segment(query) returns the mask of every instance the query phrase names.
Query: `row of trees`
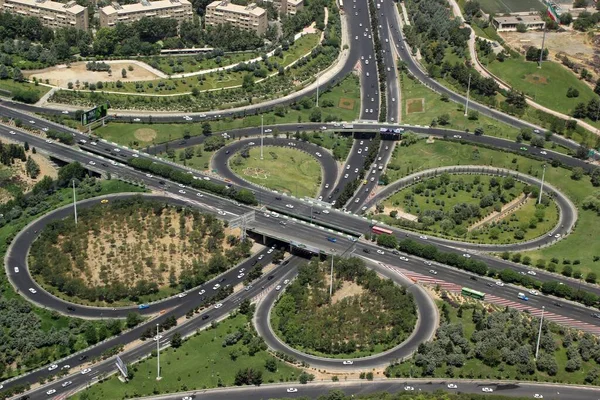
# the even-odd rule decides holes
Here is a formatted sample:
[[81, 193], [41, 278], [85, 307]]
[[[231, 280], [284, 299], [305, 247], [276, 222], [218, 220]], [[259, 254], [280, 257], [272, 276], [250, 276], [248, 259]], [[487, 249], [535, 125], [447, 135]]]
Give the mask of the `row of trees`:
[[325, 278], [329, 270], [329, 262], [322, 263], [315, 259], [300, 268], [297, 279], [290, 285], [275, 307], [276, 324], [275, 328], [280, 332], [285, 341], [291, 345], [314, 352], [329, 354], [354, 354], [358, 352], [373, 352], [376, 347], [390, 348], [399, 343], [413, 330], [416, 319], [414, 299], [403, 287], [396, 286], [393, 282], [379, 278], [375, 272], [366, 268], [363, 261], [357, 258], [347, 258], [335, 257], [334, 295], [345, 284], [354, 283], [364, 288], [364, 292], [350, 297], [346, 297], [334, 303], [329, 295], [329, 284]]

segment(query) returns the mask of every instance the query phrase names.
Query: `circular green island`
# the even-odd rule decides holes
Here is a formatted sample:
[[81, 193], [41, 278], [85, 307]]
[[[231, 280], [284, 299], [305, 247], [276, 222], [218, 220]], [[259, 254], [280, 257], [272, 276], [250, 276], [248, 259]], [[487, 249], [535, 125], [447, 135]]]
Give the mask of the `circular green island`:
[[534, 239], [552, 230], [558, 222], [559, 216], [558, 206], [548, 197], [542, 195], [542, 202], [538, 204], [539, 187], [529, 185], [509, 177], [469, 174], [465, 175], [445, 173], [435, 178], [429, 178], [397, 192], [378, 205], [374, 218], [393, 226], [399, 226], [430, 234], [456, 239], [482, 243], [512, 243]]
[[239, 230], [225, 227], [223, 223], [212, 215], [201, 213], [193, 209], [171, 206], [163, 202], [148, 200], [141, 197], [134, 197], [127, 199], [98, 201], [94, 206], [78, 209], [78, 225], [72, 217], [49, 222], [31, 248], [28, 263], [33, 278], [48, 291], [71, 302], [97, 306], [122, 306], [158, 300], [197, 286], [229, 268], [250, 254], [251, 243], [239, 241]]
[[417, 319], [417, 313], [414, 298], [405, 288], [397, 285], [388, 279], [382, 279], [372, 270], [368, 270], [361, 259], [336, 257], [333, 290], [333, 295], [329, 297], [330, 281], [330, 261], [321, 262], [316, 259], [300, 267], [297, 278], [287, 287], [285, 292], [278, 300], [271, 312], [271, 325], [277, 335], [290, 346], [300, 351], [317, 356], [333, 358], [355, 358], [368, 356], [386, 351], [402, 343], [414, 330]]
[[260, 148], [249, 146], [241, 150], [230, 159], [229, 163], [231, 170], [244, 179], [267, 188], [299, 197], [314, 197], [318, 192], [321, 181], [321, 167], [318, 161], [312, 156], [297, 149], [273, 146], [263, 146], [263, 160], [260, 159]]

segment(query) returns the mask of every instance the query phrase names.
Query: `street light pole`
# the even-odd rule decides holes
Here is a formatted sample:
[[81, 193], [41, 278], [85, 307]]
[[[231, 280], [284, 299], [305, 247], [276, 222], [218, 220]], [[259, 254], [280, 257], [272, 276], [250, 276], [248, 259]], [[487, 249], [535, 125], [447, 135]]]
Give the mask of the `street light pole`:
[[538, 200], [538, 204], [541, 204], [542, 195], [543, 191], [544, 181], [546, 165], [544, 163], [543, 168], [543, 173], [541, 183], [539, 196]]
[[466, 117], [468, 113], [469, 97], [470, 91], [471, 73], [469, 74], [468, 85], [467, 94], [465, 110], [464, 116]]
[[157, 322], [156, 327], [156, 332], [157, 352], [157, 375], [156, 380], [160, 380], [162, 379], [160, 375], [160, 344], [159, 329], [159, 325]]
[[536, 349], [535, 358], [537, 361], [538, 356], [540, 343], [542, 328], [545, 306], [542, 306], [542, 314], [541, 316], [539, 330], [538, 335]]
[[543, 52], [545, 40], [546, 33], [546, 29], [544, 27], [543, 34], [542, 45], [541, 45], [539, 62], [538, 65], [538, 69], [541, 69], [542, 65], [543, 57]]
[[260, 155], [260, 159], [263, 160], [263, 139], [264, 135], [263, 128], [264, 128], [263, 121], [263, 115], [261, 115], [261, 138]]
[[77, 226], [78, 220], [77, 216], [76, 199], [75, 180], [72, 181], [73, 191], [73, 201], [74, 213], [75, 223]]

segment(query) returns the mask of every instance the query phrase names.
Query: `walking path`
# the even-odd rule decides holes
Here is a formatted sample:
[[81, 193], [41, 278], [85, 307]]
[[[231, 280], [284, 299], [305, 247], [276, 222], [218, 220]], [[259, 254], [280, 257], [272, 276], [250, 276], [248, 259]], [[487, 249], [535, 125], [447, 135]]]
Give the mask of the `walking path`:
[[[464, 24], [471, 32], [468, 43], [469, 51], [472, 62], [472, 67], [484, 77], [494, 79], [501, 89], [507, 90], [511, 89], [509, 85], [488, 71], [480, 62], [477, 56], [476, 47], [476, 33], [470, 25]], [[584, 121], [574, 118], [570, 116], [548, 108], [535, 102], [526, 96], [526, 101], [529, 106], [562, 119], [569, 120], [575, 120], [582, 127], [600, 136], [600, 129], [599, 129]], [[454, 16], [463, 20], [465, 20], [459, 6], [455, 0], [448, 0], [452, 8]]]

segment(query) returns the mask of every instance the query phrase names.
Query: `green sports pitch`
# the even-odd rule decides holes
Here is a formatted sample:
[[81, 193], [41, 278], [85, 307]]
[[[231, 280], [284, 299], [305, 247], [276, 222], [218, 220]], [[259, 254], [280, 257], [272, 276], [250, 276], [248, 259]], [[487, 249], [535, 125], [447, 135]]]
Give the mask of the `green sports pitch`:
[[540, 11], [546, 8], [542, 1], [538, 0], [479, 0], [479, 2], [483, 11], [488, 14], [493, 13], [500, 15], [505, 13], [524, 12], [532, 10], [536, 11]]

